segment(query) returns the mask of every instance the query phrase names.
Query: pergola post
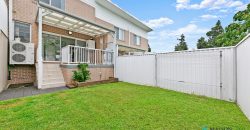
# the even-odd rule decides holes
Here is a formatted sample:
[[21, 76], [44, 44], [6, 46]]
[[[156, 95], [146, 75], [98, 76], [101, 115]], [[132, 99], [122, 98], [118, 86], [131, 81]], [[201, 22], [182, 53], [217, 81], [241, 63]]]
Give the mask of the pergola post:
[[43, 77], [43, 64], [42, 49], [42, 10], [39, 6], [38, 15], [38, 39], [37, 54], [37, 81], [38, 89], [42, 89]]
[[114, 77], [116, 77], [116, 60], [118, 56], [118, 46], [115, 32], [112, 33], [113, 39], [113, 48], [112, 46], [113, 50], [114, 54], [113, 52], [113, 57], [114, 71]]

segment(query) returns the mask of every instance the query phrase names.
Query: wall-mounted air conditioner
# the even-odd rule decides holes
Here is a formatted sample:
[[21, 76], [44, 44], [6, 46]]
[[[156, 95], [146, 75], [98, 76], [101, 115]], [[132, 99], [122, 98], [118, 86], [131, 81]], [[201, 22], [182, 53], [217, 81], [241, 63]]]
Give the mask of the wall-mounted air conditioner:
[[16, 39], [15, 41], [10, 42], [10, 64], [30, 64], [28, 65], [34, 64], [34, 44], [32, 43], [24, 43], [20, 42], [20, 39]]

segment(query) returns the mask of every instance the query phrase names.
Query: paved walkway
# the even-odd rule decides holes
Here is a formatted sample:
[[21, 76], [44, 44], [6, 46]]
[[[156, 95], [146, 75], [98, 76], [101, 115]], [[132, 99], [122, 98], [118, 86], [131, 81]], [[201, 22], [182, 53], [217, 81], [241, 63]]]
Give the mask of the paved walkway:
[[1, 93], [0, 94], [0, 101], [5, 100], [17, 98], [30, 96], [35, 95], [43, 94], [47, 93], [51, 93], [54, 92], [69, 89], [66, 87], [52, 88], [50, 89], [40, 90], [34, 87], [21, 87], [17, 88], [10, 88], [6, 90]]

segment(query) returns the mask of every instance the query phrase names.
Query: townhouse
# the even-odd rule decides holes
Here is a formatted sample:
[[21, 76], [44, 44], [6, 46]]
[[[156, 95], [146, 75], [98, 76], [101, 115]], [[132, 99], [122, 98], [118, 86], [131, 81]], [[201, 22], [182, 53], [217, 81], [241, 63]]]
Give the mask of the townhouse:
[[110, 1], [106, 0], [6, 0], [8, 7], [8, 23], [9, 57], [10, 71], [8, 85], [18, 84], [33, 83], [40, 89], [43, 89], [64, 86], [71, 83], [72, 79], [72, 71], [77, 70], [77, 64], [82, 63], [88, 63], [91, 74], [91, 81], [95, 81], [104, 80], [114, 76], [114, 70], [115, 56], [127, 54], [131, 52], [147, 52], [148, 48], [148, 42], [147, 35], [152, 29], [130, 14], [126, 12]]

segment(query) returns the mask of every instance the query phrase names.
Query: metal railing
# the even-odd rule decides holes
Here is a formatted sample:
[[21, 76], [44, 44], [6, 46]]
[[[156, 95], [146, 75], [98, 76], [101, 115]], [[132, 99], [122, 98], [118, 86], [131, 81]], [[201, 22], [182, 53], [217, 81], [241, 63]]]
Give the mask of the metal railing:
[[113, 64], [114, 58], [114, 53], [113, 51], [109, 51], [97, 49], [93, 49], [89, 48], [76, 46], [69, 45], [67, 46], [62, 48], [62, 63], [71, 64], [77, 64], [84, 63], [88, 64], [101, 65], [106, 64], [104, 65], [109, 65]]

